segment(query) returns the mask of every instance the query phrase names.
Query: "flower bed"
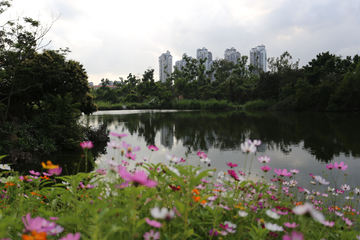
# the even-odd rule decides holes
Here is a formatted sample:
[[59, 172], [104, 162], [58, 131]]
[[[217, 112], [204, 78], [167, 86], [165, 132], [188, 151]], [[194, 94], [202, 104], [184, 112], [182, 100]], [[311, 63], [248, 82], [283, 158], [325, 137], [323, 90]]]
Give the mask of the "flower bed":
[[[129, 161], [136, 161], [136, 151], [139, 147], [133, 147], [122, 140], [127, 134], [110, 133], [119, 140], [108, 143], [108, 146], [118, 151], [118, 160], [108, 160], [108, 169], [97, 169], [93, 172], [66, 176], [61, 176], [61, 167], [50, 162], [42, 163], [45, 172], [29, 171], [29, 174], [21, 175], [14, 173], [8, 165], [1, 165], [1, 184], [0, 239], [64, 239], [71, 240], [82, 239], [360, 239], [358, 216], [359, 188], [351, 188], [346, 184], [338, 185], [339, 172], [345, 171], [348, 166], [343, 163], [328, 164], [324, 172], [324, 176], [310, 176], [310, 187], [299, 187], [295, 177], [298, 169], [273, 169], [277, 177], [269, 180], [267, 175], [271, 170], [270, 158], [264, 156], [257, 158], [263, 164], [264, 180], [249, 180], [253, 156], [260, 141], [248, 141], [240, 146], [246, 157], [241, 168], [239, 163], [226, 163], [229, 168], [227, 172], [218, 172], [210, 167], [210, 160], [205, 152], [198, 152], [199, 162], [204, 163], [205, 167], [196, 167], [188, 164], [186, 159], [167, 154], [168, 164], [151, 164], [151, 152], [159, 149], [155, 146], [149, 146], [150, 156], [137, 163], [135, 169], [129, 170]], [[85, 154], [80, 164], [93, 164], [89, 149], [93, 146], [91, 142], [83, 142], [82, 146]], [[252, 155], [250, 166], [247, 170], [247, 158]], [[333, 177], [332, 171], [336, 171], [337, 179]], [[331, 174], [331, 179], [327, 179], [327, 174]]]

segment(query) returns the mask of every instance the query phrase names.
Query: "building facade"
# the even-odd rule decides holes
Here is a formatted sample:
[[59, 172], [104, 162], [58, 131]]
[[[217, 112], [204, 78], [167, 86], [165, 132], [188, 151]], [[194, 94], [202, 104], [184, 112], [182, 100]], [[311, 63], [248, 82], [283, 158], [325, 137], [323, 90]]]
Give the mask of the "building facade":
[[159, 58], [159, 79], [161, 82], [165, 82], [167, 78], [171, 76], [172, 70], [172, 56], [168, 50], [167, 52], [162, 54]]
[[208, 51], [204, 46], [202, 49], [197, 49], [197, 53], [196, 57], [198, 61], [201, 59], [205, 59], [206, 57], [206, 60], [204, 64], [205, 66], [205, 70], [207, 71], [211, 69], [212, 55], [212, 53]]
[[187, 55], [185, 52], [182, 56], [182, 59], [175, 62], [175, 66], [173, 67], [175, 67], [179, 70], [183, 69], [182, 68], [182, 67], [186, 67], [186, 65], [187, 61], [183, 58], [185, 57], [189, 58], [191, 61], [192, 57], [187, 56]]
[[242, 55], [238, 52], [236, 50], [233, 46], [232, 48], [228, 49], [225, 50], [224, 55], [224, 59], [230, 62], [230, 61], [234, 63], [235, 65], [237, 62], [237, 58], [238, 60], [241, 56]]
[[266, 61], [267, 57], [266, 50], [264, 45], [260, 45], [256, 47], [251, 49], [250, 52], [250, 64], [261, 69], [265, 72], [266, 72]]

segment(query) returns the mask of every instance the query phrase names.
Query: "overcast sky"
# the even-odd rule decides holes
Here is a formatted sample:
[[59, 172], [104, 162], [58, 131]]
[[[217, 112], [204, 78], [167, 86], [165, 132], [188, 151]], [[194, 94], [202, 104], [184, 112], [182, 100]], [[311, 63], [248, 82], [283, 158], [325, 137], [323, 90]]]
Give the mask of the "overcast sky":
[[69, 59], [77, 60], [84, 65], [89, 77], [89, 82], [99, 83], [103, 77], [115, 81], [122, 77], [126, 78], [129, 73], [141, 76], [147, 68], [154, 68], [156, 80], [159, 72], [158, 57], [168, 49], [173, 57], [173, 65], [184, 53], [195, 58], [197, 48], [205, 47], [213, 53], [213, 58], [223, 58], [225, 49], [233, 47], [243, 55], [248, 55], [251, 48], [264, 43], [267, 51], [267, 57], [278, 57], [287, 50], [295, 60], [300, 59], [300, 66], [305, 65], [319, 53], [329, 51], [333, 54], [344, 56], [353, 56], [360, 53], [360, 0], [352, 0], [225, 0], [184, 0], [180, 1], [164, 0], [132, 0], [127, 1], [101, 0], [12, 0], [12, 7], [0, 17], [1, 25], [8, 17], [27, 16], [40, 20], [45, 25], [49, 25], [54, 18], [60, 17], [53, 25], [46, 38], [53, 42], [47, 48], [56, 49], [68, 47], [72, 52], [68, 55]]

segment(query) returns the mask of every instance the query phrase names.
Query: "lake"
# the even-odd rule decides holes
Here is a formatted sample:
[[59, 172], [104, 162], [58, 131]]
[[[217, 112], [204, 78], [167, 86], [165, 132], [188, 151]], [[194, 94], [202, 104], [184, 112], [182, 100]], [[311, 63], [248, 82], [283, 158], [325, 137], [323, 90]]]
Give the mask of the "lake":
[[[243, 170], [244, 163], [246, 156], [240, 149], [240, 144], [250, 139], [258, 139], [262, 141], [253, 159], [250, 178], [259, 179], [263, 174], [260, 167], [264, 165], [256, 159], [261, 156], [267, 156], [271, 158], [269, 165], [272, 169], [267, 176], [272, 179], [274, 173], [273, 168], [297, 169], [301, 172], [295, 176], [301, 186], [307, 187], [312, 179], [308, 174], [323, 175], [323, 170], [330, 175], [330, 171], [326, 169], [326, 164], [343, 161], [349, 168], [345, 171], [341, 171], [338, 183], [342, 185], [347, 173], [346, 183], [353, 187], [358, 186], [360, 181], [359, 173], [360, 169], [360, 115], [356, 113], [323, 113], [301, 112], [271, 112], [263, 111], [259, 112], [231, 111], [188, 111], [166, 110], [121, 110], [119, 111], [100, 111], [90, 116], [84, 116], [84, 124], [96, 126], [105, 122], [111, 132], [126, 133], [130, 135], [122, 139], [133, 146], [140, 146], [140, 151], [136, 152], [137, 160], [131, 164], [132, 168], [135, 162], [143, 162], [142, 156], [150, 157], [150, 152], [147, 148], [148, 145], [156, 145], [160, 150], [151, 154], [151, 163], [168, 163], [164, 154], [169, 153], [187, 159], [188, 163], [197, 166], [198, 162], [197, 151], [204, 151], [211, 160], [211, 168], [215, 168], [219, 171], [226, 171], [230, 168], [225, 164], [229, 162], [238, 164], [237, 170]], [[101, 166], [107, 168], [105, 162], [114, 156], [114, 150], [107, 147], [106, 151], [96, 160]], [[251, 154], [247, 160], [247, 168], [250, 168]], [[332, 170], [335, 178], [339, 170]], [[117, 140], [114, 136], [110, 140]]]

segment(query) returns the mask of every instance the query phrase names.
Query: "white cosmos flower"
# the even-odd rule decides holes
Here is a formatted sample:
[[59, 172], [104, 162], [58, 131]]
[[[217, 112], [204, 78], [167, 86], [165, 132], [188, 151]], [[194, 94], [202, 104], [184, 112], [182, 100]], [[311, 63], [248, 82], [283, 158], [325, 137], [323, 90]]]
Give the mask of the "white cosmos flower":
[[181, 161], [181, 158], [179, 157], [177, 157], [168, 153], [166, 153], [166, 159], [170, 161], [171, 162], [177, 163]]
[[225, 173], [221, 171], [217, 174], [219, 179], [221, 179], [225, 177]]
[[265, 223], [265, 228], [271, 231], [284, 231], [284, 229], [280, 226], [276, 224], [269, 223]]
[[173, 167], [170, 166], [168, 169], [176, 174], [176, 175], [180, 176], [180, 173], [177, 168]]
[[209, 163], [212, 161], [208, 158], [201, 158], [200, 161], [204, 163]]
[[322, 213], [319, 212], [314, 209], [313, 205], [307, 202], [303, 205], [296, 206], [292, 211], [294, 211], [292, 212], [298, 215], [310, 214], [311, 217], [316, 220], [320, 222], [326, 221], [325, 220], [325, 218]]
[[350, 186], [346, 184], [345, 184], [340, 187], [343, 191], [350, 190]]
[[316, 176], [313, 178], [321, 184], [324, 185], [329, 185], [330, 182], [328, 182], [320, 176]]
[[246, 153], [255, 153], [256, 151], [256, 147], [253, 143], [245, 142], [246, 143], [242, 143], [241, 146], [241, 150]]
[[159, 207], [156, 207], [152, 209], [151, 208], [150, 212], [153, 217], [159, 219], [172, 219], [175, 215], [174, 211], [172, 210], [168, 210], [168, 209], [164, 207], [160, 209]]
[[249, 214], [248, 213], [244, 211], [240, 211], [238, 212], [239, 216], [244, 217], [245, 217]]
[[275, 219], [279, 219], [280, 217], [277, 213], [272, 211], [273, 210], [268, 209], [267, 211], [266, 209], [266, 214], [271, 218]]
[[7, 164], [0, 164], [0, 169], [5, 170], [11, 170], [11, 167]]

